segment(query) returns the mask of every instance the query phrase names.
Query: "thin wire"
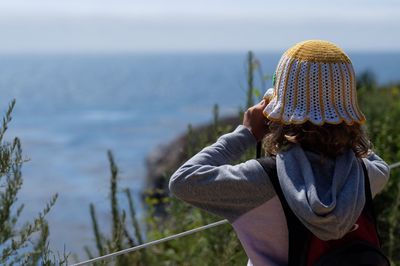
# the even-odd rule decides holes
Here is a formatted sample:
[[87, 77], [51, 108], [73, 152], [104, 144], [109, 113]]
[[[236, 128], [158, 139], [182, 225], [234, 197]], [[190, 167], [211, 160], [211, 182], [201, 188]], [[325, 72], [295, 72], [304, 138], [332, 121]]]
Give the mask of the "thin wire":
[[[229, 222], [226, 220], [221, 220], [217, 222], [216, 222], [203, 226], [193, 229], [186, 231], [173, 235], [160, 239], [143, 244], [112, 253], [88, 260], [71, 265], [72, 266], [78, 266], [85, 265], [93, 263], [97, 261], [111, 258], [128, 253], [135, 251], [155, 245], [164, 242], [182, 237], [191, 234], [208, 229], [214, 227], [224, 224]], [[400, 162], [397, 162], [390, 165], [389, 166], [390, 169], [400, 167]]]
[[396, 168], [400, 166], [400, 162], [395, 162], [397, 163], [394, 163], [390, 165], [389, 166], [390, 169]]
[[90, 264], [100, 260], [107, 259], [124, 254], [135, 251], [155, 245], [164, 242], [185, 236], [191, 234], [204, 230], [221, 225], [229, 222], [227, 221], [229, 220], [221, 220], [217, 222], [216, 222], [203, 226], [193, 229], [180, 233], [160, 239], [153, 241], [137, 246], [132, 247], [124, 250], [119, 251], [105, 255], [85, 261], [76, 264], [70, 265], [73, 266], [78, 266]]

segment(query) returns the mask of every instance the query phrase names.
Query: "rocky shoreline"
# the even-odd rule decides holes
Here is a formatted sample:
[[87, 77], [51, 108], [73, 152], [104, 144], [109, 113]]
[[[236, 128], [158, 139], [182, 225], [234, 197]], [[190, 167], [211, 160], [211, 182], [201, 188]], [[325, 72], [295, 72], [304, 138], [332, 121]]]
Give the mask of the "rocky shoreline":
[[[168, 181], [171, 174], [183, 163], [188, 159], [190, 151], [189, 140], [192, 144], [198, 142], [200, 136], [204, 142], [204, 137], [207, 142], [212, 142], [215, 137], [212, 132], [215, 132], [215, 123], [211, 122], [206, 124], [196, 126], [192, 128], [192, 133], [190, 138], [188, 132], [182, 134], [170, 142], [159, 146], [152, 151], [146, 158], [146, 180], [145, 191], [155, 191], [156, 194], [160, 193], [164, 194], [168, 192]], [[233, 129], [242, 122], [238, 116], [233, 117], [229, 117], [221, 118], [218, 122], [219, 127], [229, 127]]]

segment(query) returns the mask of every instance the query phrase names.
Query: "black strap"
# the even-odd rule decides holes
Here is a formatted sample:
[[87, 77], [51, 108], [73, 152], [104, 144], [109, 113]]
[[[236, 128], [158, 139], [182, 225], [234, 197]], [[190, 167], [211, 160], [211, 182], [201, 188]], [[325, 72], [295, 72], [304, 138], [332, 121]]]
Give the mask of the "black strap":
[[306, 265], [307, 256], [307, 252], [309, 247], [310, 239], [311, 235], [307, 228], [304, 226], [293, 212], [289, 206], [282, 191], [277, 174], [276, 165], [276, 159], [273, 157], [266, 157], [258, 159], [258, 160], [261, 165], [267, 173], [276, 193], [279, 198], [286, 217], [287, 224], [289, 237], [288, 264], [290, 266]]
[[358, 158], [359, 162], [362, 166], [362, 167], [364, 174], [365, 180], [364, 178], [365, 186], [364, 184], [366, 200], [366, 204], [372, 207], [373, 204], [371, 203], [373, 202], [371, 189], [370, 186], [370, 182], [368, 174], [368, 172], [364, 163], [361, 158]]
[[262, 142], [260, 140], [258, 143], [257, 141], [256, 150], [256, 157], [257, 159], [261, 157]]
[[379, 236], [376, 219], [376, 215], [375, 214], [373, 201], [372, 194], [369, 177], [368, 172], [364, 163], [361, 158], [359, 158], [359, 162], [361, 163], [363, 169], [365, 180], [364, 182], [366, 202], [365, 203], [364, 210], [369, 217], [368, 218], [374, 223], [375, 229], [377, 233], [379, 241], [381, 244], [381, 240]]

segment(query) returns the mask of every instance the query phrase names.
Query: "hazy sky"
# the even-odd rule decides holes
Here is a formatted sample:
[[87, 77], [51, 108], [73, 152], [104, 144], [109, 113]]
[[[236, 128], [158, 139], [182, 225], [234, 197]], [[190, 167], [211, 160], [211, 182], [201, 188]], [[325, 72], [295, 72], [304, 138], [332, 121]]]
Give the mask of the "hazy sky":
[[335, 42], [345, 49], [355, 51], [400, 51], [400, 0], [394, 0], [281, 0], [277, 1], [257, 0], [203, 0], [199, 1], [183, 0], [8, 0], [0, 0], [0, 53], [17, 52], [140, 52], [219, 51], [282, 51], [297, 42], [307, 39], [325, 39]]

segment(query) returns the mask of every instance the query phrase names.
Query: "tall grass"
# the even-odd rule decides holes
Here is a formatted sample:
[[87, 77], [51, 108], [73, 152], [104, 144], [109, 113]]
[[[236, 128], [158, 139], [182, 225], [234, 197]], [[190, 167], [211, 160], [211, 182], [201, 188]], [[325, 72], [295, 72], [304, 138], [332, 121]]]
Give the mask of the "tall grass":
[[[374, 145], [374, 150], [387, 162], [392, 163], [400, 161], [400, 122], [400, 84], [394, 84], [377, 87], [373, 74], [369, 73], [364, 73], [358, 81], [360, 104], [367, 118], [367, 129], [370, 137]], [[400, 265], [400, 186], [400, 169], [396, 168], [391, 171], [391, 175], [389, 181], [384, 190], [375, 200], [376, 209], [379, 226], [379, 230], [381, 234], [383, 247], [385, 251], [392, 260], [393, 265]]]
[[0, 265], [66, 265], [68, 254], [65, 252], [62, 254], [55, 253], [49, 249], [49, 227], [46, 218], [47, 215], [57, 200], [57, 194], [53, 195], [47, 204], [39, 214], [30, 221], [22, 222], [20, 218], [24, 208], [24, 204], [18, 202], [18, 194], [23, 185], [22, 166], [27, 160], [23, 158], [21, 141], [16, 137], [10, 142], [4, 140], [5, 134], [12, 119], [11, 115], [15, 105], [14, 99], [9, 106], [3, 119], [0, 129]]

